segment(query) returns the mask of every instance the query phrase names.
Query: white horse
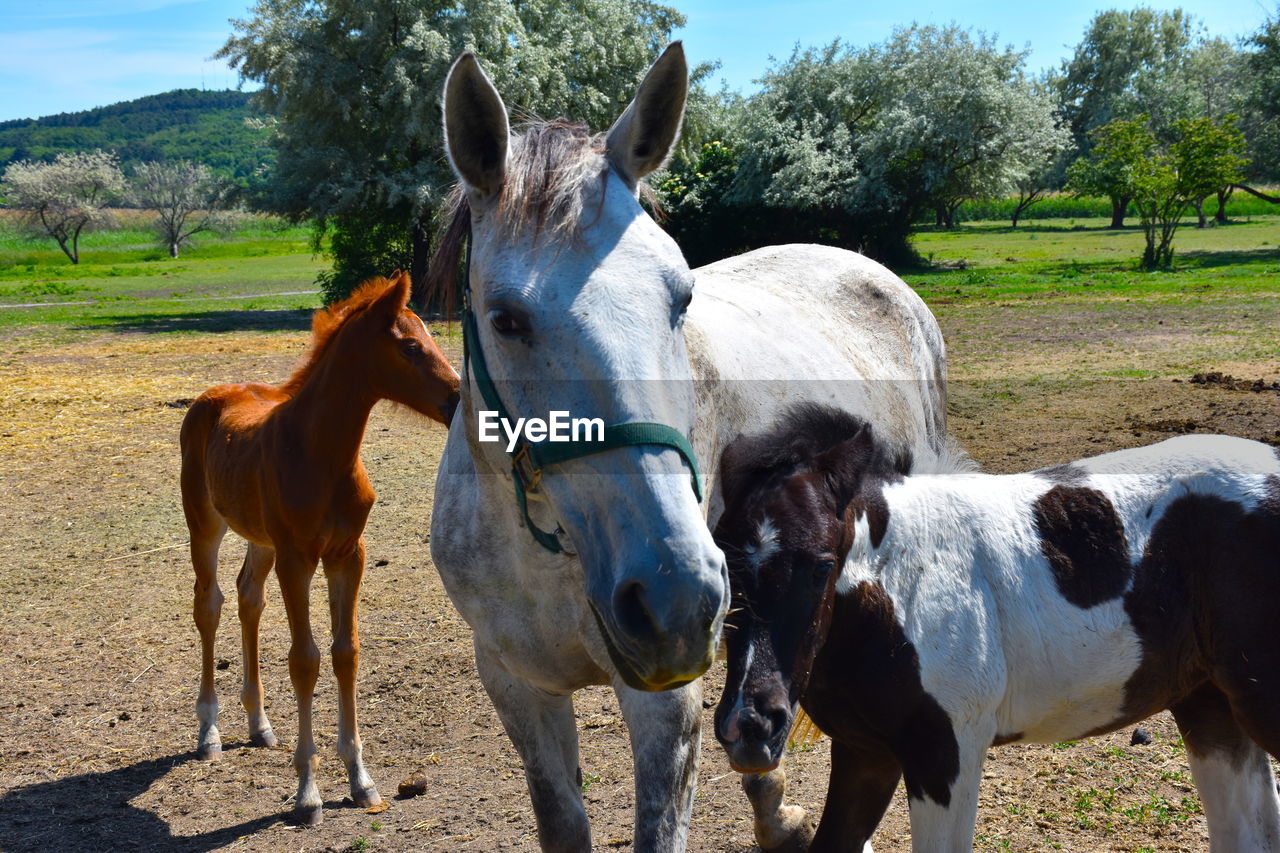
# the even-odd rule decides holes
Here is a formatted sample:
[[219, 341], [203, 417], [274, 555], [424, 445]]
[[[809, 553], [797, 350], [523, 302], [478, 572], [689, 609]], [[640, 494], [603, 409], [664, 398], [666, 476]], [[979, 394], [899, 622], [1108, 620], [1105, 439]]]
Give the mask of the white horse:
[[[944, 433], [945, 362], [940, 329], [920, 299], [888, 270], [855, 253], [814, 245], [763, 249], [691, 272], [676, 245], [640, 206], [641, 178], [662, 166], [678, 137], [687, 89], [687, 66], [679, 43], [668, 48], [643, 80], [633, 102], [606, 135], [564, 122], [539, 123], [512, 137], [502, 99], [470, 53], [455, 62], [444, 88], [445, 139], [461, 188], [455, 224], [437, 256], [437, 269], [457, 270], [461, 238], [470, 233], [466, 366], [460, 407], [439, 467], [431, 532], [431, 553], [450, 597], [473, 630], [478, 673], [523, 761], [543, 850], [590, 850], [590, 830], [581, 795], [572, 691], [593, 684], [611, 684], [630, 732], [636, 776], [635, 850], [668, 852], [685, 849], [699, 750], [702, 674], [714, 657], [728, 600], [725, 560], [708, 532], [722, 505], [711, 481], [699, 507], [695, 465], [709, 474], [722, 449], [739, 434], [768, 424], [782, 405], [801, 400], [841, 401], [906, 449], [938, 446]], [[613, 424], [649, 423], [603, 452], [578, 446], [549, 464], [480, 439], [479, 412], [501, 408], [513, 417], [544, 418], [556, 410]], [[798, 809], [779, 813], [775, 784], [762, 817], [782, 837], [802, 826]], [[674, 446], [690, 438], [692, 452]]]
[[797, 701], [832, 740], [832, 765], [826, 805], [811, 851], [861, 851], [904, 779], [909, 802], [913, 851], [959, 853], [972, 850], [982, 766], [991, 746], [1011, 742], [1055, 742], [1114, 731], [1168, 708], [1179, 726], [1207, 820], [1212, 853], [1280, 851], [1280, 806], [1267, 753], [1280, 757], [1280, 651], [1273, 633], [1280, 592], [1280, 452], [1261, 443], [1224, 436], [1186, 436], [1030, 473], [996, 476], [882, 447], [874, 429], [847, 412], [801, 405], [768, 432], [732, 444], [721, 461], [726, 507], [715, 535], [728, 554], [736, 608], [730, 620], [727, 686], [716, 713], [716, 733], [737, 771], [766, 772], [782, 757]]

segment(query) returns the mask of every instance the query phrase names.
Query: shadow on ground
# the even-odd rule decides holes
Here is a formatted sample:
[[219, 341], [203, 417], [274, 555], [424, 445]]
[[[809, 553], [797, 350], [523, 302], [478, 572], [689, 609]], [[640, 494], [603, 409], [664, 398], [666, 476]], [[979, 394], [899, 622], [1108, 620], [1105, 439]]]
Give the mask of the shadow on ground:
[[99, 853], [106, 850], [169, 851], [176, 853], [206, 853], [281, 821], [279, 815], [265, 816], [197, 835], [173, 836], [168, 823], [150, 812], [130, 804], [130, 800], [145, 792], [162, 776], [195, 757], [194, 751], [147, 761], [103, 773], [89, 773], [12, 789], [0, 797], [0, 827], [4, 827], [0, 847], [11, 853]]
[[79, 331], [105, 330], [123, 333], [214, 333], [264, 331], [305, 331], [310, 329], [313, 311], [309, 309], [256, 309], [252, 310], [226, 310], [181, 314], [133, 314], [109, 315], [92, 324], [71, 327]]

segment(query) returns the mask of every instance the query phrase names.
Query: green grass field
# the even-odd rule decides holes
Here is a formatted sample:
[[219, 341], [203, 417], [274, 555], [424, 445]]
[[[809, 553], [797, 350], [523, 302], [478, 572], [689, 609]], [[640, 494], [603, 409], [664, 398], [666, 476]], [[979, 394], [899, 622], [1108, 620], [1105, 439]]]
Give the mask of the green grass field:
[[225, 235], [198, 234], [179, 259], [169, 259], [139, 215], [123, 215], [121, 229], [87, 234], [80, 240], [80, 265], [72, 265], [52, 240], [25, 237], [8, 218], [0, 218], [0, 305], [13, 307], [0, 308], [0, 328], [34, 325], [77, 327], [127, 325], [184, 315], [207, 315], [210, 326], [217, 328], [219, 312], [243, 312], [261, 309], [315, 309], [320, 303], [314, 278], [326, 263], [312, 252], [309, 228], [263, 217], [245, 217], [234, 231]]
[[1280, 216], [1269, 216], [1203, 229], [1185, 225], [1176, 234], [1174, 267], [1170, 271], [1147, 273], [1137, 267], [1144, 242], [1141, 229], [1134, 225], [1118, 230], [1107, 229], [1107, 219], [1069, 220], [1039, 220], [1012, 228], [1005, 222], [964, 223], [953, 230], [923, 229], [912, 240], [925, 265], [897, 271], [933, 306], [961, 301], [1054, 300], [1147, 299], [1176, 300], [1188, 295], [1274, 296], [1280, 293]]
[[[314, 281], [326, 261], [312, 252], [309, 229], [264, 217], [246, 217], [235, 232], [224, 236], [201, 235], [179, 259], [168, 259], [139, 214], [131, 215], [119, 230], [89, 234], [81, 241], [81, 264], [73, 267], [51, 240], [22, 236], [8, 219], [0, 217], [0, 307], [0, 329], [35, 325], [67, 329], [101, 327], [210, 331], [231, 328], [272, 328], [281, 324], [264, 309], [295, 313], [284, 325], [295, 329], [320, 302]], [[1187, 224], [1178, 232], [1174, 270], [1144, 274], [1136, 264], [1144, 241], [1137, 225], [1110, 231], [1106, 219], [1035, 219], [1015, 229], [998, 221], [964, 223], [952, 231], [924, 227], [912, 241], [924, 264], [897, 270], [941, 315], [954, 305], [1035, 301], [1062, 304], [1086, 301], [1101, 308], [1117, 300], [1180, 301], [1193, 294], [1198, 300], [1271, 298], [1280, 293], [1280, 215], [1250, 217], [1225, 226], [1198, 229]]]

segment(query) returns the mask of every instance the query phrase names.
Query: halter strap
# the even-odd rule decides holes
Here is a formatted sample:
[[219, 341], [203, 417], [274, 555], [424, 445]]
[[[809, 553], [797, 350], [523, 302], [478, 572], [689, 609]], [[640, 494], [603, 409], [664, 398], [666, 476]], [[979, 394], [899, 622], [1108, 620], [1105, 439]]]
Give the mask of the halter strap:
[[[625, 422], [605, 426], [601, 441], [572, 440], [560, 442], [529, 442], [520, 437], [510, 451], [517, 506], [527, 529], [538, 544], [552, 553], [564, 553], [558, 531], [547, 532], [540, 529], [531, 519], [528, 508], [528, 495], [537, 492], [545, 467], [627, 446], [661, 446], [676, 450], [690, 468], [693, 489], [699, 504], [703, 498], [700, 473], [692, 446], [685, 435], [669, 425], [652, 422]], [[502, 403], [488, 370], [482, 350], [472, 303], [470, 282], [471, 244], [468, 238], [465, 264], [463, 298], [464, 311], [463, 324], [464, 373], [473, 378], [487, 409], [495, 412], [502, 421], [511, 422], [508, 411]]]

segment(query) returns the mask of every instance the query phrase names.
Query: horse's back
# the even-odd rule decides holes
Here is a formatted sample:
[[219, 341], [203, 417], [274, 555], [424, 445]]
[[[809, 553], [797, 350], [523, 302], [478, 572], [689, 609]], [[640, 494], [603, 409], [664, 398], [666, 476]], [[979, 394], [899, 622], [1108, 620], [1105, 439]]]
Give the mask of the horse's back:
[[[890, 270], [858, 253], [823, 245], [795, 244], [763, 248], [696, 269], [698, 288], [691, 315], [701, 327], [733, 330], [725, 342], [738, 340], [737, 351], [754, 356], [752, 378], [773, 377], [784, 379], [804, 378], [917, 379], [944, 364], [942, 337], [934, 318], [917, 294]], [[769, 343], [770, 347], [742, 345], [738, 334]]]
[[945, 441], [945, 349], [938, 324], [917, 294], [890, 270], [860, 254], [828, 246], [796, 244], [763, 248], [699, 268], [685, 336], [695, 377], [709, 387], [701, 397], [700, 421], [715, 424], [719, 444], [709, 449], [714, 461], [723, 445], [737, 435], [766, 427], [788, 405], [798, 402], [827, 402], [872, 421], [885, 438], [904, 447], [941, 450]]

